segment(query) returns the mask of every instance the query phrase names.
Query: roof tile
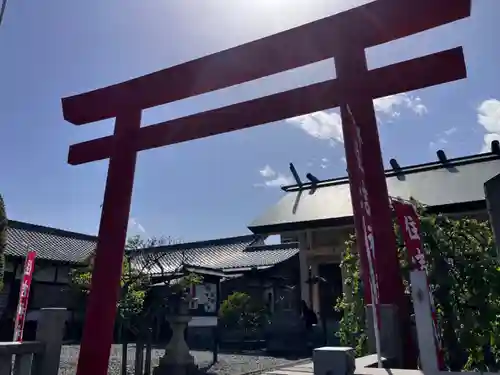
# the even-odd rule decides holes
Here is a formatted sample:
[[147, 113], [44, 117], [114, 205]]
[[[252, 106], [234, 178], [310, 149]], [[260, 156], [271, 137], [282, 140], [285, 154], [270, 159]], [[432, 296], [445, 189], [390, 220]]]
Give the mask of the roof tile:
[[153, 274], [166, 274], [177, 271], [182, 264], [212, 269], [221, 270], [228, 272], [244, 268], [273, 266], [286, 260], [298, 253], [298, 244], [293, 243], [274, 245], [265, 245], [259, 236], [242, 236], [209, 241], [195, 242], [177, 245], [164, 246], [141, 250], [136, 256], [136, 266], [144, 268], [143, 271]]
[[[398, 171], [391, 170], [385, 171], [389, 196], [407, 199], [412, 198], [429, 207], [446, 207], [484, 201], [484, 183], [499, 173], [500, 169], [500, 160], [499, 156], [489, 153], [460, 158], [451, 159], [445, 164], [438, 162], [402, 168]], [[297, 185], [284, 188], [286, 193], [276, 204], [269, 208], [248, 227], [255, 233], [278, 233], [288, 230], [296, 230], [313, 226], [314, 221], [326, 226], [343, 225], [347, 222], [342, 219], [352, 218], [353, 214], [349, 183], [347, 177], [338, 179], [318, 182], [314, 189], [311, 184], [303, 184], [302, 189]]]
[[48, 227], [10, 220], [7, 232], [7, 245], [5, 255], [15, 257], [25, 257], [28, 248], [37, 251], [37, 258], [47, 260], [77, 264], [83, 263], [94, 250], [97, 242], [97, 237]]

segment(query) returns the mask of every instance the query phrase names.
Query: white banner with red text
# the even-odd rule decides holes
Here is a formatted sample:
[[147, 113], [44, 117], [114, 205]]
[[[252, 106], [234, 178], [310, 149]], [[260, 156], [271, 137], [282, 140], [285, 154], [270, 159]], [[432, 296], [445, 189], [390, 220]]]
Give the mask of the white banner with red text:
[[415, 206], [410, 202], [400, 200], [395, 198], [391, 198], [393, 207], [403, 238], [409, 260], [411, 264], [410, 278], [411, 288], [420, 354], [420, 360], [421, 366], [424, 371], [438, 370], [443, 370], [444, 366], [444, 360], [436, 313], [433, 299], [429, 284], [427, 272], [427, 265], [420, 233], [420, 228], [421, 224]]

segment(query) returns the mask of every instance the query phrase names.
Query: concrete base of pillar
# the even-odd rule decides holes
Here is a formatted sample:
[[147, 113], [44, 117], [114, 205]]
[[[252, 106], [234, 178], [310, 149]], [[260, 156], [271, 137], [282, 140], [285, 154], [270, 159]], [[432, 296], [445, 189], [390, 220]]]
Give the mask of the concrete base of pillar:
[[314, 375], [350, 375], [354, 374], [355, 368], [355, 352], [353, 348], [347, 347], [323, 347], [314, 349], [313, 356]]
[[188, 316], [173, 316], [168, 318], [172, 332], [172, 336], [170, 341], [165, 349], [165, 355], [161, 358], [158, 366], [153, 371], [153, 375], [192, 375], [200, 373], [198, 367], [195, 365], [193, 356], [189, 353], [189, 348], [184, 338], [184, 331], [192, 317]]
[[[403, 364], [402, 357], [403, 353], [402, 348], [402, 344], [397, 306], [391, 305], [379, 305], [380, 319], [380, 337], [381, 355], [386, 358], [392, 367], [399, 367]], [[373, 310], [371, 305], [367, 305], [365, 308], [366, 316], [366, 322], [368, 338], [368, 344], [370, 352], [376, 353], [376, 349], [373, 319]]]

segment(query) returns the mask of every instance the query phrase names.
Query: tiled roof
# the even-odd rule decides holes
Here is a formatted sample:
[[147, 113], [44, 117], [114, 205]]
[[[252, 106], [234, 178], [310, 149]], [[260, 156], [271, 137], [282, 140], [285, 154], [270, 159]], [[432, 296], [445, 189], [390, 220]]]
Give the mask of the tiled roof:
[[140, 251], [134, 261], [136, 267], [144, 267], [143, 271], [153, 274], [167, 274], [179, 270], [182, 264], [227, 272], [236, 271], [243, 269], [260, 268], [273, 266], [286, 260], [298, 253], [298, 245], [293, 243], [274, 245], [265, 245], [260, 236], [249, 235], [208, 241], [187, 243], [152, 248]]
[[224, 271], [238, 270], [236, 269], [247, 268], [273, 266], [282, 262], [298, 254], [299, 250], [299, 243], [284, 243], [286, 244], [264, 245], [255, 245], [247, 247], [244, 251], [234, 258], [234, 262], [232, 267], [224, 267]]
[[25, 257], [28, 248], [36, 250], [38, 259], [42, 259], [61, 262], [74, 263], [83, 263], [96, 247], [97, 238], [93, 236], [42, 226], [10, 220], [7, 232], [7, 246], [5, 255], [15, 257]]
[[[225, 272], [237, 271], [246, 269], [271, 267], [290, 258], [298, 253], [298, 245], [294, 243], [271, 245], [265, 245], [261, 236], [251, 235], [163, 246], [145, 249], [137, 253], [134, 263], [139, 267], [147, 261], [149, 271], [153, 274], [167, 273], [176, 271], [182, 265], [197, 267]], [[38, 259], [76, 264], [85, 262], [95, 249], [98, 237], [32, 224], [10, 220], [7, 232], [7, 246], [5, 254], [12, 257], [25, 257], [28, 248], [36, 250]], [[149, 261], [155, 259], [154, 263]]]
[[[388, 190], [390, 196], [406, 199], [413, 198], [426, 205], [444, 212], [458, 206], [465, 208], [475, 206], [485, 208], [484, 183], [500, 172], [500, 157], [492, 153], [476, 155], [453, 159], [449, 159], [447, 163], [436, 162], [413, 166], [403, 167], [398, 170], [389, 170], [385, 171]], [[348, 178], [344, 177], [331, 180], [321, 181], [314, 186], [310, 183], [306, 183], [301, 187], [297, 185], [285, 187], [285, 194], [280, 201], [266, 211], [248, 227], [255, 233], [278, 233], [289, 230], [297, 230], [314, 226], [325, 226], [346, 225], [351, 223], [353, 212]]]

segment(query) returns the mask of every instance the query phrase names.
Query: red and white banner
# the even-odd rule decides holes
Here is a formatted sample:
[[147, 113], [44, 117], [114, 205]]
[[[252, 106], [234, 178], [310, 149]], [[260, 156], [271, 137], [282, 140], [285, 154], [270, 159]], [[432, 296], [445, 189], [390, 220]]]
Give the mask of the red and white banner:
[[[444, 359], [438, 327], [437, 318], [432, 293], [430, 289], [427, 273], [427, 265], [420, 235], [420, 220], [413, 204], [392, 198], [392, 206], [395, 212], [398, 223], [401, 229], [406, 249], [413, 268], [411, 272], [413, 277], [412, 281], [412, 290], [414, 302], [415, 317], [418, 325], [419, 320], [424, 322], [421, 317], [417, 316], [419, 312], [417, 307], [420, 302], [424, 310], [423, 314], [429, 314], [429, 309], [432, 320], [432, 330], [435, 347], [435, 361], [437, 360], [438, 369], [444, 370]], [[413, 284], [418, 282], [418, 274], [422, 274], [422, 283], [428, 294], [428, 305], [425, 307], [423, 296], [419, 295], [418, 286]], [[422, 341], [422, 346], [429, 347], [427, 338], [418, 338]], [[422, 360], [422, 347], [421, 349], [421, 362]]]
[[18, 342], [22, 342], [25, 319], [28, 305], [29, 295], [30, 288], [35, 264], [36, 251], [28, 251], [26, 258], [23, 274], [21, 278], [20, 291], [19, 296], [19, 300], [15, 319], [14, 336], [13, 341]]
[[362, 225], [362, 239], [357, 236], [358, 241], [362, 240], [364, 244], [364, 248], [368, 262], [371, 298], [373, 313], [374, 331], [379, 367], [382, 367], [381, 359], [380, 340], [380, 329], [381, 323], [380, 316], [379, 287], [376, 263], [376, 256], [372, 220], [372, 215], [368, 198], [368, 193], [366, 187], [366, 179], [362, 159], [362, 140], [359, 127], [356, 123], [348, 106], [347, 106], [353, 130], [352, 142], [356, 161], [356, 170], [350, 172], [349, 178], [353, 181], [356, 181], [356, 186], [359, 190], [360, 202], [353, 202], [359, 209]]

